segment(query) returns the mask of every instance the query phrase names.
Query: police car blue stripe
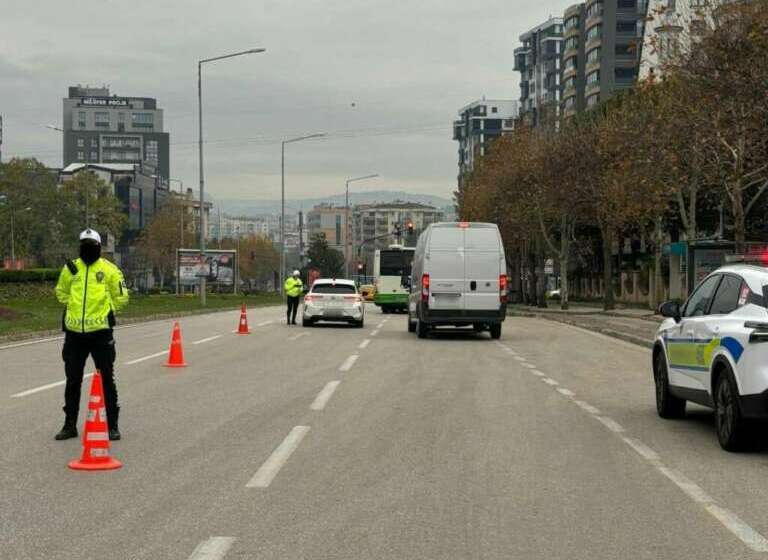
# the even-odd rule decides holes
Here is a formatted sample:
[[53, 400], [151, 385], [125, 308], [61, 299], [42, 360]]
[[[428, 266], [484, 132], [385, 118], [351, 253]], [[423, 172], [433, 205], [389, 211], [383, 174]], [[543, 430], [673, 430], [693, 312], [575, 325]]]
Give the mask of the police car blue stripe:
[[730, 353], [734, 360], [738, 363], [739, 360], [743, 353], [744, 349], [743, 345], [739, 341], [732, 337], [725, 337], [720, 341], [720, 345], [726, 348]]

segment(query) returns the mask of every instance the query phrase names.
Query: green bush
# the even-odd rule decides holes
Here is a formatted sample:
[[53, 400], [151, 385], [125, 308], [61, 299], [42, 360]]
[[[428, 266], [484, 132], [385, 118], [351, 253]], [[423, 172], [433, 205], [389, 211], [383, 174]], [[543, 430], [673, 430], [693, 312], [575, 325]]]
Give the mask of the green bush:
[[57, 281], [61, 269], [26, 269], [24, 270], [0, 270], [0, 283], [15, 283], [38, 282], [53, 282]]

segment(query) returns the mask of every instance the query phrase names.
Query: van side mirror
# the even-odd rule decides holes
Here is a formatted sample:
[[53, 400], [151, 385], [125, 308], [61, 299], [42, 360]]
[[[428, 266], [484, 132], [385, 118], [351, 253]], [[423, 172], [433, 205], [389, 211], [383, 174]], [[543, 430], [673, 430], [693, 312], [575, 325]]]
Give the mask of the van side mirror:
[[669, 301], [662, 304], [659, 308], [659, 313], [664, 317], [673, 318], [677, 324], [681, 319], [681, 313], [680, 306], [679, 302], [673, 301]]

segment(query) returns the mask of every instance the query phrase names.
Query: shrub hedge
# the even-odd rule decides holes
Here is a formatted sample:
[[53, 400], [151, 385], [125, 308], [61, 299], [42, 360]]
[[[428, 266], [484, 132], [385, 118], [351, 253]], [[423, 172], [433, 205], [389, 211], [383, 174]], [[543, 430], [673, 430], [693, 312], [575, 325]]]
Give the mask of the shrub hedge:
[[16, 283], [39, 282], [56, 282], [61, 269], [56, 269], [48, 268], [44, 269], [9, 270], [0, 270], [0, 283]]

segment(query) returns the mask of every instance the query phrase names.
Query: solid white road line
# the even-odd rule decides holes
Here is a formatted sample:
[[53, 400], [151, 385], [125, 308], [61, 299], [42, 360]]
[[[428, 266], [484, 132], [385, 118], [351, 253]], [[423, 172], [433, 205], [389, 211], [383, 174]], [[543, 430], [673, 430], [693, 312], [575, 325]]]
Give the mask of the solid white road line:
[[514, 359], [521, 362], [525, 362], [527, 360], [523, 357], [519, 356], [515, 356]]
[[560, 387], [559, 386], [556, 390], [563, 395], [569, 397], [573, 397], [574, 393], [568, 389]]
[[283, 441], [273, 452], [267, 460], [259, 469], [253, 477], [247, 484], [246, 487], [251, 488], [267, 488], [295, 450], [296, 450], [303, 439], [310, 429], [310, 426], [295, 426]]
[[263, 321], [265, 322], [261, 322], [256, 325], [257, 327], [261, 327], [266, 326], [272, 323], [274, 321]]
[[583, 401], [577, 400], [573, 401], [581, 408], [590, 414], [596, 415], [600, 415], [600, 410], [589, 404]]
[[604, 425], [610, 430], [616, 433], [621, 433], [626, 430], [618, 423], [612, 419], [608, 417], [602, 416], [595, 416], [596, 419]]
[[222, 335], [216, 335], [214, 336], [213, 336], [202, 339], [192, 342], [193, 345], [201, 344], [207, 342], [221, 338]]
[[531, 369], [531, 373], [540, 377], [544, 377], [545, 375], [544, 373], [539, 370], [533, 369]]
[[545, 383], [551, 386], [556, 386], [560, 384], [556, 381], [550, 378], [545, 377], [541, 380]]
[[224, 557], [236, 540], [234, 537], [212, 537], [207, 540], [200, 543], [195, 549], [188, 560], [220, 560]]
[[288, 339], [289, 341], [293, 341], [297, 340], [302, 337], [307, 336], [309, 336], [310, 333], [306, 332], [304, 332], [293, 336]]
[[347, 358], [339, 368], [339, 371], [344, 372], [349, 371], [357, 360], [360, 355], [354, 354]]
[[527, 363], [523, 363], [522, 365], [531, 369], [536, 369], [537, 366], [533, 364]]
[[360, 349], [364, 349], [370, 344], [371, 340], [369, 339], [364, 339], [360, 344], [358, 348]]
[[0, 346], [0, 350], [4, 350], [9, 349], [30, 345], [52, 341], [63, 340], [65, 336], [57, 336], [54, 337], [39, 339], [21, 342]]
[[339, 379], [328, 383], [324, 387], [310, 406], [310, 409], [314, 410], [319, 411], [323, 410], [335, 391], [340, 383]]
[[168, 350], [164, 350], [164, 351], [153, 354], [136, 359], [124, 363], [124, 365], [131, 365], [155, 358], [163, 355], [168, 354]]
[[[11, 395], [11, 398], [20, 398], [43, 391], [49, 389], [60, 386], [64, 385], [66, 382], [66, 380], [62, 380], [60, 381], [48, 384], [24, 391]], [[93, 373], [83, 375], [83, 379], [85, 379], [93, 376]]]

